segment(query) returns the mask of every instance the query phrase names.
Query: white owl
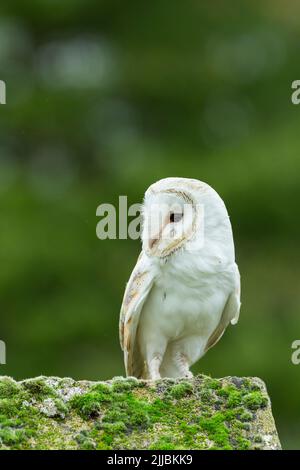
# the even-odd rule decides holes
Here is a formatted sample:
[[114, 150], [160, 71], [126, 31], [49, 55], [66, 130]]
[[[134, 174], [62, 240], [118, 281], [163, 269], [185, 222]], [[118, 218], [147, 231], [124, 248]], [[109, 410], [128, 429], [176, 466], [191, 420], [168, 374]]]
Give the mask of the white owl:
[[203, 356], [221, 337], [229, 323], [235, 324], [238, 320], [240, 307], [240, 275], [235, 259], [233, 236], [230, 221], [225, 205], [215, 190], [205, 183], [194, 179], [178, 178], [166, 178], [151, 185], [146, 192], [143, 207], [143, 231], [142, 236], [143, 248], [126, 288], [120, 315], [120, 340], [124, 355], [127, 376], [155, 380], [161, 377], [191, 377], [190, 366]]

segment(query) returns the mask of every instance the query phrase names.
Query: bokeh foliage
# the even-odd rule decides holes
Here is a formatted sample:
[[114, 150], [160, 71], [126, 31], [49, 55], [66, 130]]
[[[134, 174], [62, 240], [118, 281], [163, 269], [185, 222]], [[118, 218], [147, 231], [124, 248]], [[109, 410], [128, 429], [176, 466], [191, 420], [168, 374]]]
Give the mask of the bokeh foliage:
[[7, 342], [7, 366], [1, 366], [1, 373], [21, 378], [43, 374], [103, 380], [123, 373], [122, 356], [118, 341], [118, 314], [124, 288], [140, 248], [139, 242], [127, 240], [99, 241], [96, 237], [96, 207], [103, 202], [118, 203], [118, 195], [128, 195], [129, 203], [140, 202], [145, 189], [154, 181], [167, 176], [198, 177], [215, 187], [227, 204], [234, 229], [238, 262], [242, 276], [242, 309], [240, 323], [227, 331], [222, 340], [194, 369], [214, 376], [235, 375], [257, 375], [266, 381], [273, 403], [273, 410], [284, 447], [300, 448], [300, 368], [291, 363], [291, 342], [300, 337], [299, 250], [298, 208], [300, 196], [299, 174], [300, 170], [299, 108], [291, 104], [291, 82], [299, 77], [299, 44], [300, 6], [291, 1], [237, 2], [156, 1], [146, 4], [138, 1], [78, 0], [72, 2], [53, 0], [3, 1], [0, 6], [0, 78], [7, 82], [7, 105], [0, 108], [0, 198], [1, 218], [0, 241], [0, 270], [1, 338]]

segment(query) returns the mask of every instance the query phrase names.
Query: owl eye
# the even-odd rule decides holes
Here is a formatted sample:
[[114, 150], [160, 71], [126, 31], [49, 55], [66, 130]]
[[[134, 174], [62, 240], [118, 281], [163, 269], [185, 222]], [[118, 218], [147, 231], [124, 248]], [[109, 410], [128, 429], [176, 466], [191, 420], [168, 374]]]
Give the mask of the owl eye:
[[175, 223], [180, 221], [182, 219], [183, 215], [182, 213], [172, 213], [174, 212], [170, 213], [170, 221], [171, 223]]

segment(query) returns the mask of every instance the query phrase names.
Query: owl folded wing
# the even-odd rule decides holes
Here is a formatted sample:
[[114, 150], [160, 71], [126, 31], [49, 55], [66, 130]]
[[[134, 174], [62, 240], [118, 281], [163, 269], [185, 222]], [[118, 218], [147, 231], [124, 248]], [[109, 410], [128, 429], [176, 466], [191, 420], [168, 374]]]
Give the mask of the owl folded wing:
[[240, 300], [240, 274], [237, 266], [235, 263], [234, 267], [234, 282], [235, 286], [233, 290], [228, 297], [219, 323], [215, 330], [209, 338], [206, 345], [205, 350], [206, 351], [216, 344], [221, 338], [225, 330], [230, 322], [234, 325], [238, 322], [241, 303]]
[[140, 355], [136, 353], [136, 334], [140, 316], [143, 306], [151, 290], [154, 280], [154, 276], [149, 263], [147, 256], [141, 253], [127, 285], [124, 296], [120, 314], [119, 330], [120, 336], [120, 343], [124, 353], [124, 359], [126, 372], [127, 376], [132, 376], [140, 377], [142, 373], [143, 365]]

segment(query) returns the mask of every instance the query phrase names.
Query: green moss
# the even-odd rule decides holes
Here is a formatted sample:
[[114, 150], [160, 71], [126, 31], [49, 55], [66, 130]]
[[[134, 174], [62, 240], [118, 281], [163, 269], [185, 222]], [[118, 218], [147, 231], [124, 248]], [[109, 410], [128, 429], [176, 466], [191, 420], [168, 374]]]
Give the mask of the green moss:
[[14, 402], [7, 398], [5, 398], [0, 400], [0, 415], [2, 415], [9, 418], [15, 416], [17, 412], [17, 410]]
[[201, 417], [199, 423], [203, 431], [206, 431], [210, 440], [211, 440], [216, 444], [216, 448], [229, 450], [233, 447], [231, 447], [229, 438], [230, 436], [230, 431], [228, 425], [225, 423], [232, 418], [232, 415], [221, 412], [218, 412], [209, 418], [203, 419]]
[[173, 385], [169, 393], [174, 398], [179, 399], [191, 394], [192, 394], [193, 390], [193, 387], [191, 383], [187, 382], [183, 382]]
[[9, 392], [10, 398], [2, 398], [0, 401], [0, 448], [6, 448], [7, 445], [12, 449], [19, 449], [26, 448], [28, 440], [32, 437], [36, 429], [35, 418], [38, 413], [36, 410], [29, 411], [23, 404], [24, 399], [28, 397], [26, 392], [21, 387], [13, 388], [13, 393]]
[[261, 391], [256, 391], [249, 393], [243, 397], [243, 404], [248, 408], [251, 410], [257, 410], [257, 409], [265, 407], [267, 405], [268, 401], [267, 397], [263, 395]]
[[227, 404], [228, 408], [234, 408], [240, 406], [242, 399], [242, 394], [238, 391], [232, 391], [229, 396], [228, 399]]
[[[243, 385], [239, 390], [234, 384], [227, 385], [217, 390], [217, 395], [225, 400], [227, 408], [235, 408], [240, 406], [244, 406], [250, 410], [254, 410], [265, 407], [267, 405], [268, 401], [267, 397], [263, 395], [263, 394], [257, 385], [255, 384], [251, 388], [248, 381], [244, 381]], [[248, 391], [254, 387], [255, 391]]]
[[23, 387], [30, 395], [34, 396], [35, 399], [39, 400], [45, 397], [55, 397], [56, 393], [54, 389], [46, 384], [45, 378], [41, 377], [37, 377], [39, 378], [30, 379], [23, 382]]
[[0, 398], [10, 398], [17, 394], [19, 392], [20, 388], [20, 387], [14, 380], [9, 377], [2, 377], [0, 383]]
[[206, 404], [211, 403], [216, 401], [215, 398], [213, 391], [209, 389], [204, 389], [200, 392], [199, 396], [201, 403], [205, 403]]
[[106, 399], [111, 395], [112, 387], [104, 383], [99, 383], [91, 387], [90, 391], [93, 392], [95, 392], [102, 396], [102, 397]]
[[71, 407], [81, 415], [84, 419], [89, 419], [96, 414], [99, 416], [100, 420], [95, 423], [92, 433], [99, 431], [97, 438], [97, 448], [106, 449], [112, 448], [113, 442], [133, 433], [152, 429], [153, 425], [162, 419], [163, 414], [168, 408], [168, 403], [158, 398], [151, 400], [142, 398], [134, 394], [135, 385], [130, 390], [122, 385], [121, 389], [118, 384], [110, 390], [110, 398], [108, 401], [105, 392], [105, 398], [103, 401], [103, 389], [100, 390], [100, 395], [98, 395], [99, 389], [93, 387], [91, 392], [73, 398], [71, 402]]
[[110, 387], [105, 384], [100, 383], [92, 387], [89, 392], [82, 395], [78, 395], [73, 398], [70, 402], [70, 406], [79, 412], [83, 417], [88, 418], [97, 417], [100, 413], [102, 404], [105, 403], [111, 402], [113, 398]]
[[238, 443], [237, 449], [240, 450], [246, 450], [250, 449], [251, 446], [251, 442], [243, 437], [239, 436], [238, 438], [237, 436], [237, 445]]
[[123, 378], [115, 378], [112, 382], [112, 388], [114, 392], [123, 392], [133, 390], [134, 388], [141, 387], [143, 383], [139, 381], [133, 377], [125, 379]]
[[222, 386], [220, 381], [216, 379], [212, 379], [211, 377], [205, 377], [203, 381], [203, 388], [207, 389], [216, 390], [220, 389]]
[[259, 384], [252, 380], [248, 378], [247, 377], [244, 381], [244, 388], [248, 390], [249, 392], [254, 391], [261, 391], [261, 386]]
[[102, 421], [112, 423], [116, 421], [123, 422], [128, 430], [132, 430], [138, 427], [139, 428], [143, 427], [146, 428], [151, 422], [151, 416], [152, 406], [147, 402], [136, 398], [129, 393], [120, 396], [115, 400], [113, 405], [105, 414]]
[[247, 422], [252, 421], [253, 417], [252, 413], [248, 412], [250, 411], [243, 410], [245, 411], [242, 411], [238, 417], [241, 420], [239, 421]]
[[178, 428], [182, 431], [184, 443], [187, 449], [193, 447], [193, 444], [195, 440], [195, 438], [200, 432], [200, 426], [194, 423], [193, 424], [181, 423]]
[[75, 438], [75, 439], [79, 446], [79, 449], [84, 450], [94, 450], [96, 447], [96, 445], [94, 441], [89, 435], [88, 431], [81, 431]]
[[120, 392], [120, 388], [117, 386], [117, 392], [113, 386], [111, 390], [96, 386], [91, 389], [91, 391], [83, 395], [74, 397], [71, 402], [72, 408], [80, 414], [83, 418], [88, 419], [96, 416], [100, 416], [100, 421], [97, 421], [92, 432], [97, 431], [102, 431], [98, 437], [97, 448], [110, 448], [114, 440], [122, 435], [149, 428], [161, 417], [161, 412], [166, 406], [161, 400], [157, 399], [150, 403], [133, 395], [132, 390], [128, 391], [126, 386], [125, 388], [126, 392]]
[[238, 406], [242, 403], [242, 398], [243, 392], [239, 390], [233, 385], [230, 385], [220, 389], [218, 392], [218, 396], [227, 398], [226, 399], [226, 403], [228, 408], [234, 408]]
[[25, 440], [27, 436], [26, 432], [22, 429], [16, 429], [10, 427], [6, 428], [0, 429], [0, 440], [4, 445], [9, 446], [17, 445], [24, 441]]
[[60, 399], [54, 399], [54, 403], [58, 412], [60, 416], [60, 417], [64, 417], [69, 413], [69, 409], [67, 405]]
[[101, 410], [101, 403], [104, 401], [110, 401], [112, 400], [109, 396], [109, 400], [105, 397], [105, 399], [103, 400], [103, 395], [96, 392], [91, 392], [82, 396], [76, 396], [72, 401], [71, 406], [76, 410], [77, 410], [82, 417], [91, 418], [95, 417], [99, 415]]
[[126, 432], [127, 429], [125, 423], [121, 421], [117, 421], [112, 423], [110, 422], [101, 422], [96, 424], [96, 429], [101, 429], [110, 434], [122, 433]]
[[247, 431], [250, 431], [251, 429], [251, 425], [248, 423], [245, 422], [240, 424], [241, 429], [243, 429]]
[[174, 439], [172, 436], [166, 435], [167, 436], [162, 436], [153, 443], [149, 448], [151, 450], [174, 450], [176, 449], [176, 445], [175, 444]]
[[140, 449], [146, 448], [167, 450], [176, 449], [245, 449], [258, 447], [260, 443], [251, 438], [252, 427], [268, 401], [265, 395], [257, 385], [253, 388], [250, 381], [224, 379], [220, 380], [199, 376], [191, 380], [163, 380], [151, 383], [130, 378], [126, 379], [118, 378], [106, 383], [75, 382], [71, 379], [39, 378], [18, 383], [8, 378], [0, 378], [0, 448], [19, 449]]

